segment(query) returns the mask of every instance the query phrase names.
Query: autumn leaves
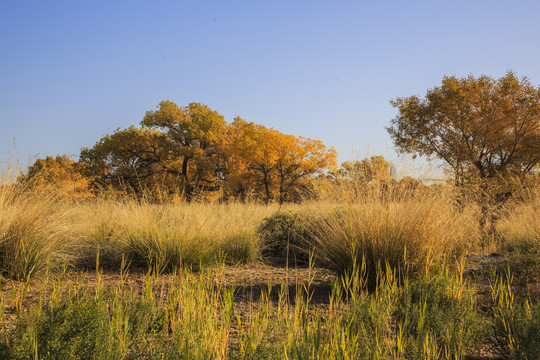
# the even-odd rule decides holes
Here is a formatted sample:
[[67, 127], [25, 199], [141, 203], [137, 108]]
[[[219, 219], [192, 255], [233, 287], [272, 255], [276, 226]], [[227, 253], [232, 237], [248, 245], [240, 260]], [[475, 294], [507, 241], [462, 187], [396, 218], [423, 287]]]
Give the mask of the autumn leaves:
[[[162, 101], [156, 110], [147, 111], [140, 128], [134, 126], [105, 136], [91, 148], [82, 148], [79, 163], [71, 162], [67, 168], [61, 164], [53, 164], [55, 159], [49, 158], [49, 168], [59, 168], [85, 178], [93, 192], [105, 190], [118, 193], [151, 194], [162, 197], [177, 194], [189, 200], [195, 197], [231, 199], [259, 199], [267, 203], [275, 200], [281, 203], [299, 198], [305, 192], [311, 179], [335, 169], [337, 153], [333, 148], [327, 148], [321, 141], [284, 134], [276, 130], [235, 117], [231, 123], [227, 123], [222, 115], [203, 104], [192, 103], [183, 108], [170, 101]], [[58, 157], [58, 161], [70, 161]]]

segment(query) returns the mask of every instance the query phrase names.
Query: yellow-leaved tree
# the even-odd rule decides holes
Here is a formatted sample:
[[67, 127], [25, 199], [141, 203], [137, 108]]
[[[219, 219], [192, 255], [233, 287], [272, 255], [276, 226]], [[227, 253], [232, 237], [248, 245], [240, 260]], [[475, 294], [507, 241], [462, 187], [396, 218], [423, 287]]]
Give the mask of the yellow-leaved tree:
[[92, 196], [90, 189], [90, 179], [85, 176], [84, 165], [72, 159], [66, 155], [57, 155], [56, 157], [48, 156], [44, 159], [37, 159], [32, 166], [28, 168], [26, 173], [22, 175], [18, 178], [18, 183], [32, 188], [36, 188], [42, 190], [51, 190], [59, 193], [64, 196], [72, 198], [88, 198]]
[[166, 148], [168, 159], [175, 161], [164, 162], [164, 169], [169, 173], [177, 176], [182, 185], [182, 190], [189, 200], [196, 192], [220, 189], [220, 182], [224, 177], [224, 170], [223, 147], [226, 134], [227, 123], [222, 115], [205, 105], [198, 103], [191, 103], [185, 107], [180, 107], [172, 101], [162, 101], [156, 110], [147, 111], [141, 125], [145, 127], [159, 130], [167, 137], [169, 144]]
[[335, 169], [337, 154], [333, 148], [328, 148], [320, 141], [284, 134], [276, 130], [246, 121], [238, 117], [231, 124], [228, 158], [233, 159], [235, 166], [230, 175], [236, 184], [240, 179], [246, 183], [252, 183], [249, 187], [267, 203], [275, 199], [282, 203], [296, 198], [302, 188], [306, 186], [307, 182], [312, 178]]
[[443, 78], [441, 85], [427, 91], [424, 98], [413, 96], [395, 99], [390, 103], [400, 111], [387, 129], [397, 149], [402, 152], [437, 158], [444, 161], [450, 168], [457, 182], [462, 185], [476, 183], [481, 194], [480, 202], [485, 215], [481, 223], [485, 225], [487, 213], [491, 212], [496, 217], [497, 210], [514, 192], [517, 186], [529, 176], [539, 171], [540, 155], [540, 88], [532, 86], [527, 78], [519, 78], [511, 71], [497, 80], [487, 76], [459, 78], [452, 76]]
[[326, 148], [321, 141], [292, 136], [237, 117], [228, 125], [223, 116], [203, 104], [192, 103], [183, 108], [170, 101], [162, 101], [156, 110], [147, 111], [141, 123], [141, 128], [132, 127], [104, 136], [93, 148], [86, 148], [81, 151], [80, 161], [85, 167], [87, 175], [92, 178], [95, 187], [131, 190], [138, 194], [158, 189], [181, 194], [188, 200], [201, 194], [203, 198], [212, 198], [211, 194], [218, 194], [223, 199], [232, 198], [244, 200], [250, 197], [263, 200], [266, 204], [274, 200], [281, 202], [297, 199], [300, 191], [314, 177], [334, 169], [336, 161], [336, 151], [332, 148]]
[[112, 135], [106, 135], [91, 148], [82, 148], [80, 156], [80, 163], [84, 165], [86, 175], [92, 179], [93, 186], [95, 191], [126, 191], [140, 194], [155, 190], [156, 184], [173, 185], [165, 183], [167, 179], [163, 179], [165, 166], [169, 161], [169, 155], [166, 149], [171, 146], [161, 132], [151, 129], [131, 127], [127, 129], [115, 131]]

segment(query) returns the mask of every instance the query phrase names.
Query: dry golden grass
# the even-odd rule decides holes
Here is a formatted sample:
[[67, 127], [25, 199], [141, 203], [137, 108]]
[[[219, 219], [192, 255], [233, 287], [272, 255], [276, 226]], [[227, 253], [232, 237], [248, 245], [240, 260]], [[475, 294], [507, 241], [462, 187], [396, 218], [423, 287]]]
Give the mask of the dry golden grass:
[[530, 194], [526, 201], [518, 206], [506, 217], [499, 222], [498, 231], [502, 239], [502, 246], [506, 248], [528, 250], [540, 251], [540, 193], [538, 194]]
[[57, 266], [64, 262], [69, 261], [72, 257], [72, 248], [79, 226], [74, 220], [76, 209], [59, 200], [54, 193], [37, 191], [31, 191], [12, 185], [0, 186], [0, 273], [13, 278], [25, 279], [52, 266]]
[[27, 278], [48, 268], [68, 264], [78, 267], [94, 267], [99, 253], [101, 264], [108, 267], [118, 269], [123, 259], [143, 266], [152, 265], [163, 271], [180, 266], [195, 268], [218, 261], [234, 263], [258, 260], [260, 247], [256, 230], [263, 218], [278, 210], [277, 206], [232, 203], [224, 204], [193, 203], [161, 204], [126, 199], [106, 200], [102, 199], [84, 200], [69, 200], [64, 196], [64, 192], [17, 185], [13, 176], [4, 176], [0, 184], [0, 257], [1, 263], [0, 274], [12, 278]]
[[315, 221], [304, 224], [312, 234], [315, 249], [319, 257], [340, 272], [353, 266], [353, 256], [358, 265], [364, 257], [375, 274], [375, 264], [387, 262], [416, 269], [443, 256], [457, 256], [477, 245], [478, 235], [474, 207], [465, 207], [458, 212], [451, 201], [452, 189], [441, 185], [436, 190], [392, 184], [340, 184], [338, 188], [330, 189], [332, 194], [349, 194], [341, 200], [333, 197], [282, 207], [275, 205], [266, 206], [252, 203], [194, 203], [160, 204], [131, 200], [114, 200], [70, 201], [49, 191], [30, 190], [13, 185], [3, 186], [0, 195], [0, 238], [5, 273], [12, 277], [24, 277], [67, 260], [79, 267], [94, 267], [99, 252], [100, 264], [118, 269], [123, 259], [137, 266], [153, 266], [159, 271], [168, 271], [182, 266], [195, 269], [217, 262], [235, 263], [259, 260], [262, 245], [257, 230], [264, 218], [283, 210], [308, 213]]
[[252, 204], [241, 204], [237, 203], [221, 204], [184, 203], [176, 204], [154, 204], [131, 201], [100, 201], [79, 206], [80, 220], [84, 225], [84, 235], [86, 239], [81, 256], [88, 261], [95, 259], [98, 248], [102, 257], [113, 266], [118, 265], [122, 255], [138, 265], [147, 265], [152, 263], [163, 270], [182, 265], [195, 268], [215, 261], [238, 262], [256, 260], [259, 254], [259, 244], [256, 230], [263, 218], [273, 213], [278, 207]]
[[[444, 185], [428, 187], [418, 183], [375, 183], [368, 184], [342, 183], [335, 187], [326, 185], [326, 197], [281, 207], [276, 204], [268, 206], [252, 203], [166, 203], [162, 204], [124, 199], [102, 199], [70, 201], [49, 191], [28, 190], [14, 185], [4, 185], [0, 190], [0, 254], [4, 266], [3, 273], [13, 277], [25, 277], [45, 269], [50, 265], [56, 266], [67, 261], [77, 267], [94, 268], [98, 254], [102, 265], [118, 270], [123, 259], [137, 266], [153, 266], [160, 272], [182, 267], [197, 269], [217, 262], [234, 263], [257, 261], [260, 257], [262, 244], [257, 230], [264, 219], [280, 211], [302, 212], [309, 214], [306, 224], [315, 252], [325, 263], [342, 273], [365, 259], [371, 272], [376, 273], [376, 266], [388, 263], [396, 265], [399, 271], [417, 271], [442, 258], [455, 258], [476, 247], [479, 239], [478, 212], [474, 206], [464, 205], [459, 209], [454, 205], [454, 188]], [[525, 217], [531, 210], [524, 210]]]
[[346, 184], [346, 188], [338, 188], [334, 193], [349, 193], [348, 201], [333, 211], [320, 211], [314, 217], [313, 223], [309, 224], [314, 251], [325, 263], [339, 273], [347, 273], [353, 271], [353, 266], [365, 263], [368, 278], [374, 281], [379, 267], [383, 269], [388, 265], [394, 270], [402, 274], [417, 273], [422, 270], [429, 269], [434, 263], [447, 259], [455, 259], [469, 251], [478, 247], [480, 238], [478, 222], [478, 209], [473, 205], [462, 206], [459, 210], [454, 203], [454, 190], [451, 186], [441, 185], [434, 188], [413, 188], [399, 184]]

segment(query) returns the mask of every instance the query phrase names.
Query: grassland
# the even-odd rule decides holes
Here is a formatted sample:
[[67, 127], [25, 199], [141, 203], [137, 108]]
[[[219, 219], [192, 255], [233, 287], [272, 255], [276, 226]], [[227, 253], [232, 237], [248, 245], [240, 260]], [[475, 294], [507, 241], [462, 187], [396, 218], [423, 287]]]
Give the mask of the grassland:
[[249, 203], [156, 203], [131, 199], [69, 200], [54, 192], [6, 185], [0, 188], [0, 320], [0, 358], [11, 359], [428, 359], [491, 358], [539, 359], [540, 353], [540, 198], [533, 191], [512, 206], [497, 224], [497, 232], [488, 234], [479, 228], [480, 209], [471, 202], [455, 203], [456, 189], [442, 185], [432, 189], [387, 188], [332, 189], [318, 199], [284, 206]]

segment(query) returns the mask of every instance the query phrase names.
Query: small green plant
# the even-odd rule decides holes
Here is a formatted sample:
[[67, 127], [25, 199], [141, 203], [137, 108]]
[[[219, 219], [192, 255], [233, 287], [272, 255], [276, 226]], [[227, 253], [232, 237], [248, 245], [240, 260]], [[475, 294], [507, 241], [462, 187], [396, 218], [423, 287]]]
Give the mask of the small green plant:
[[458, 276], [450, 276], [446, 273], [442, 273], [429, 277], [422, 277], [405, 285], [396, 306], [396, 320], [402, 330], [406, 335], [406, 357], [413, 359], [425, 356], [425, 344], [431, 342], [438, 355], [443, 358], [464, 358], [467, 353], [472, 351], [485, 340], [485, 332], [482, 319], [475, 310], [475, 301], [472, 288]]
[[535, 360], [540, 357], [540, 303], [537, 302], [532, 304], [527, 300], [521, 303], [516, 301], [515, 295], [512, 286], [513, 276], [509, 271], [503, 276], [499, 275], [491, 279], [491, 289], [494, 302], [493, 312], [492, 341], [495, 348], [501, 356], [513, 359], [528, 359]]

